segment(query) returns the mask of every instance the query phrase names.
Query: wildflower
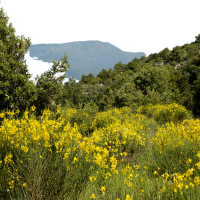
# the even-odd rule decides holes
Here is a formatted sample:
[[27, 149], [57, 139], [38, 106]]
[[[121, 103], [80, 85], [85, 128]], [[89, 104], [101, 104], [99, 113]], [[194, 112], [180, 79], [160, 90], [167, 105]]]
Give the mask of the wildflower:
[[162, 192], [167, 189], [164, 187], [163, 187], [161, 191]]
[[34, 104], [31, 108], [32, 111], [35, 111], [35, 107]]
[[103, 192], [104, 190], [105, 192], [105, 186], [102, 186], [100, 190]]
[[4, 163], [7, 164], [11, 163], [12, 162], [13, 164], [12, 158], [12, 154], [8, 154], [4, 159]]
[[189, 158], [186, 162], [187, 163], [192, 163], [192, 159]]
[[91, 182], [96, 181], [97, 177], [98, 176], [89, 176], [89, 179]]
[[57, 114], [61, 113], [61, 109], [59, 105], [57, 109]]
[[190, 184], [193, 188], [194, 186], [194, 185], [191, 181]]
[[197, 166], [197, 167], [200, 171], [200, 162], [198, 162], [194, 165]]
[[23, 183], [23, 187], [27, 187], [27, 184], [25, 183]]
[[94, 193], [93, 193], [91, 197], [91, 199], [96, 199], [96, 197]]
[[200, 152], [198, 151], [197, 157], [199, 157], [200, 159]]
[[177, 193], [177, 189], [175, 187], [174, 192]]
[[78, 160], [78, 158], [76, 157], [74, 157], [74, 161], [73, 162], [79, 161]]
[[158, 175], [158, 172], [157, 171], [153, 171], [155, 172], [152, 174], [157, 175]]
[[134, 168], [139, 169], [140, 167], [140, 165], [134, 165]]
[[102, 186], [100, 190], [101, 190], [104, 196], [105, 193], [105, 189], [106, 191], [105, 186]]
[[5, 117], [5, 113], [0, 113], [0, 118], [4, 118]]
[[129, 180], [127, 183], [128, 188], [129, 187], [133, 186], [133, 185]]
[[131, 198], [128, 194], [126, 196], [126, 200], [132, 200], [132, 196]]
[[25, 152], [28, 152], [28, 147], [26, 146], [21, 145], [21, 150]]

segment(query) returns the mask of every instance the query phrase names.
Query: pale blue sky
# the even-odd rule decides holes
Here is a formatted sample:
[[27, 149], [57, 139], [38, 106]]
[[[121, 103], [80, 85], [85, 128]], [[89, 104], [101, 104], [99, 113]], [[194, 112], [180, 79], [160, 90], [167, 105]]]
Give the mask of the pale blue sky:
[[26, 37], [30, 37], [33, 44], [46, 43], [64, 43], [76, 41], [98, 40], [104, 42], [108, 42], [124, 51], [135, 52], [145, 52], [147, 56], [151, 53], [156, 53], [168, 47], [171, 51], [173, 47], [182, 45], [194, 41], [196, 36], [200, 33], [200, 28], [199, 24], [200, 14], [199, 10], [200, 4], [199, 0], [123, 0], [54, 0], [1, 0], [0, 7], [3, 7], [14, 27], [17, 35], [23, 35]]

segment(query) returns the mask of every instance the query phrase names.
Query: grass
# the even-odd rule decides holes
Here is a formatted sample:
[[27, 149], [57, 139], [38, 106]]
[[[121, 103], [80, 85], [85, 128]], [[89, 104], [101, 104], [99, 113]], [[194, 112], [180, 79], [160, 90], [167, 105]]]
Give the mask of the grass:
[[[129, 200], [134, 199], [142, 200], [145, 199], [198, 199], [200, 195], [200, 178], [199, 174], [200, 166], [199, 157], [200, 159], [199, 147], [200, 121], [197, 119], [192, 119], [185, 109], [176, 105], [167, 105], [164, 107], [158, 105], [154, 110], [156, 114], [146, 115], [152, 111], [151, 107], [145, 109], [142, 114], [133, 114], [129, 108], [115, 109], [111, 109], [105, 112], [89, 114], [90, 111], [77, 110], [68, 108], [62, 109], [59, 108], [55, 114], [46, 109], [40, 118], [34, 116], [34, 107], [27, 111], [21, 119], [15, 118], [16, 114], [11, 112], [6, 113], [1, 113], [0, 116], [3, 120], [0, 129], [0, 199], [73, 199], [78, 200], [101, 199]], [[177, 116], [172, 119], [170, 115]], [[157, 120], [159, 115], [161, 120]]]

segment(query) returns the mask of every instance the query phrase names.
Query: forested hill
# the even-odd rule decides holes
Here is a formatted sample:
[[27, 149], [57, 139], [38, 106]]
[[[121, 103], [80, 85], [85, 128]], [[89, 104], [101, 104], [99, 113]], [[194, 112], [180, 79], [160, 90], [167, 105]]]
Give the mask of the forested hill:
[[43, 44], [31, 45], [29, 48], [31, 58], [32, 57], [36, 57], [40, 60], [51, 63], [53, 57], [56, 61], [61, 59], [61, 55], [62, 57], [66, 51], [68, 58], [69, 65], [70, 63], [70, 68], [66, 74], [67, 78], [73, 77], [78, 80], [82, 79], [81, 78], [82, 74], [88, 75], [90, 73], [97, 75], [102, 69], [106, 69], [113, 68], [116, 62], [122, 61], [122, 63], [126, 63], [130, 61], [135, 57], [139, 58], [146, 55], [144, 52], [138, 52], [134, 53], [130, 52], [125, 52], [111, 44], [107, 42], [93, 41], [81, 41], [77, 42], [73, 42], [61, 44]]
[[76, 83], [73, 79], [68, 83], [65, 84], [65, 92], [62, 101], [71, 105], [82, 108], [87, 105], [95, 106], [100, 110], [107, 110], [110, 106], [119, 107], [128, 106], [135, 110], [139, 105], [156, 104], [166, 104], [174, 102], [183, 105], [188, 109], [193, 111], [196, 114], [200, 114], [200, 33], [192, 43], [174, 47], [171, 52], [167, 47], [158, 53], [152, 54], [147, 57], [135, 58], [130, 62], [123, 64], [119, 62], [114, 65], [114, 69], [107, 70], [103, 69], [96, 77], [92, 73], [87, 76], [83, 75], [80, 83]]

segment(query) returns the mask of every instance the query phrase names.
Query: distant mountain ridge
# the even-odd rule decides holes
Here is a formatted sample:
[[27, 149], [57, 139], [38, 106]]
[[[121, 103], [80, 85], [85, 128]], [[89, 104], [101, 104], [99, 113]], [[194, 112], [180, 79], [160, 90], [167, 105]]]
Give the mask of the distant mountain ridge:
[[95, 41], [80, 41], [78, 42], [74, 42], [59, 44], [37, 44], [29, 46], [30, 57], [36, 57], [44, 62], [52, 63], [52, 57], [57, 61], [61, 59], [65, 52], [67, 52], [68, 59], [69, 65], [70, 63], [70, 68], [66, 74], [67, 78], [73, 77], [78, 80], [81, 80], [82, 74], [87, 75], [90, 73], [93, 73], [95, 77], [103, 68], [107, 70], [111, 68], [113, 69], [115, 64], [120, 61], [125, 64], [131, 61], [136, 57], [139, 58], [147, 55], [143, 52], [135, 52], [137, 53], [129, 52], [125, 52], [111, 44], [107, 42]]

